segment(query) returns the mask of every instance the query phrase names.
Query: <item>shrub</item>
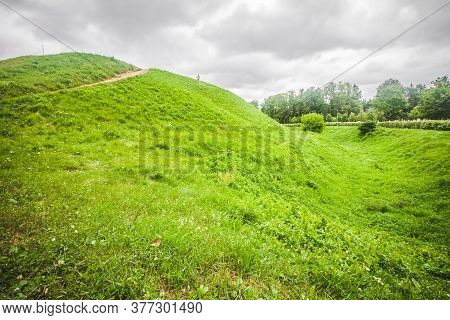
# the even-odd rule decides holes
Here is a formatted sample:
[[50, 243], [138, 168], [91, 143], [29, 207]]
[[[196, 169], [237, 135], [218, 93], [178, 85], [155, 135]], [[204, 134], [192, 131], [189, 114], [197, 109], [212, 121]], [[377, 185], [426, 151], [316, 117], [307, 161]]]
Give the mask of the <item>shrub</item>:
[[360, 111], [356, 117], [356, 121], [364, 121], [368, 120], [367, 115], [364, 111]]
[[380, 119], [378, 119], [379, 117], [375, 109], [374, 108], [370, 108], [367, 110], [366, 117], [367, 115], [367, 120], [373, 120], [375, 121]]
[[326, 126], [358, 126], [362, 123], [360, 122], [328, 122], [327, 121]]
[[[377, 126], [381, 127], [392, 128], [417, 129], [436, 130], [446, 131], [450, 131], [450, 120], [408, 120], [410, 121], [402, 120], [397, 120], [393, 121], [385, 121], [377, 122]], [[329, 126], [358, 126], [362, 124], [361, 122], [327, 122], [326, 125]]]
[[346, 113], [342, 113], [344, 114], [338, 114], [338, 121], [343, 122], [348, 122], [348, 114]]
[[292, 117], [289, 122], [292, 123], [300, 123], [300, 117]]
[[325, 121], [328, 122], [333, 122], [333, 116], [332, 118], [331, 114], [327, 114], [325, 118]]
[[356, 122], [358, 120], [356, 115], [352, 112], [352, 114], [351, 112], [348, 118], [348, 121], [351, 122]]
[[435, 130], [450, 131], [450, 120], [413, 120], [411, 121], [391, 121], [379, 122], [378, 124], [383, 127], [394, 128], [419, 129]]
[[314, 113], [308, 113], [310, 114], [303, 115], [301, 118], [301, 123], [303, 124], [303, 128], [305, 131], [309, 131], [320, 132], [323, 130], [324, 126], [324, 120], [322, 115]]
[[369, 133], [374, 132], [376, 128], [376, 122], [372, 121], [369, 120], [362, 123], [358, 126], [359, 132], [360, 130], [361, 135], [365, 135]]
[[422, 117], [422, 113], [418, 106], [416, 106], [408, 113], [407, 118], [410, 120], [416, 120], [421, 118]]

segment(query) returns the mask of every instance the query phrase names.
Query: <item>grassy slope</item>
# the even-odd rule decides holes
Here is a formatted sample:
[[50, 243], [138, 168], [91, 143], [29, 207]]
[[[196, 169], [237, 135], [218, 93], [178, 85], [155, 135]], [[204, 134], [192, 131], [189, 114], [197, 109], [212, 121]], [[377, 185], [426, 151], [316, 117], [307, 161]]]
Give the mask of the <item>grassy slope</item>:
[[[380, 129], [376, 135], [360, 140], [354, 127], [327, 128], [323, 134], [305, 134], [297, 128], [282, 128], [232, 94], [207, 84], [153, 69], [146, 75], [110, 84], [11, 99], [0, 102], [1, 127], [0, 160], [1, 213], [0, 218], [0, 298], [360, 298], [448, 298], [448, 164], [449, 133], [413, 130]], [[161, 247], [152, 246], [155, 237], [162, 237]]]
[[0, 61], [0, 99], [15, 97], [27, 94], [43, 92], [60, 89], [73, 87], [98, 81], [109, 78], [117, 74], [129, 70], [136, 69], [134, 66], [112, 58], [92, 54], [74, 53], [66, 53], [62, 54], [41, 56], [26, 56]]

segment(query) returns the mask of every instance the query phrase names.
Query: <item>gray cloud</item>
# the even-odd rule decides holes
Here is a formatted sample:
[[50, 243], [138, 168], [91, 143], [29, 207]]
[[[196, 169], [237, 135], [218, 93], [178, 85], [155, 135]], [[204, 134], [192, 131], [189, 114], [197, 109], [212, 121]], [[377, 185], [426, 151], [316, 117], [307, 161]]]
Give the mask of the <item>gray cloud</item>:
[[[337, 1], [315, 0], [297, 1], [291, 0], [283, 2], [284, 6], [262, 10], [251, 10], [245, 3], [238, 6], [233, 14], [219, 21], [213, 21], [202, 28], [201, 35], [216, 45], [223, 54], [228, 54], [248, 52], [269, 52], [283, 59], [292, 59], [319, 52], [336, 49], [374, 49], [414, 23], [426, 13], [437, 6], [441, 1], [435, 1], [419, 2], [399, 1], [395, 2], [377, 1]], [[450, 36], [447, 30], [449, 25], [447, 13], [434, 16], [434, 23], [423, 23], [414, 36], [408, 37], [402, 41], [404, 45], [413, 45], [419, 40], [422, 44], [444, 40], [448, 43]]]
[[[156, 67], [191, 76], [200, 73], [203, 80], [225, 87], [248, 99], [265, 97], [273, 93], [310, 86], [319, 86], [409, 26], [441, 4], [443, 0], [387, 1], [264, 0], [203, 1], [185, 0], [123, 1], [53, 0], [4, 0], [16, 9], [79, 51], [92, 52], [114, 56], [142, 67]], [[449, 51], [450, 47], [449, 19], [450, 5], [442, 10], [385, 49], [343, 76], [340, 80], [359, 83], [366, 98], [373, 94], [377, 85], [388, 77], [398, 78], [405, 83], [426, 83], [450, 71]], [[33, 26], [4, 7], [0, 5], [0, 58], [39, 53], [43, 43], [48, 54], [68, 50]]]

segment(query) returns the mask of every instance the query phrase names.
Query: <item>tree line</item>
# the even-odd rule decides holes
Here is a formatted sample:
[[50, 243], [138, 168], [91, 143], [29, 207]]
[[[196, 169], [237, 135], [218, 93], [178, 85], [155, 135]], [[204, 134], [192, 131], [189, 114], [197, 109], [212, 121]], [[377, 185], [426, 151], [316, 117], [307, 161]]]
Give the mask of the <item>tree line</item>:
[[347, 122], [373, 120], [385, 121], [390, 120], [421, 119], [450, 119], [450, 83], [448, 77], [444, 76], [433, 81], [429, 87], [421, 84], [407, 86], [403, 86], [399, 80], [391, 79], [385, 81], [378, 86], [374, 98], [367, 100], [362, 99], [361, 91], [357, 85], [346, 82], [330, 82], [323, 88], [314, 87], [281, 93], [266, 98], [260, 106], [256, 100], [249, 102], [256, 107], [260, 107], [262, 112], [281, 123], [291, 123], [300, 122], [301, 116], [310, 113], [322, 114], [326, 122]]

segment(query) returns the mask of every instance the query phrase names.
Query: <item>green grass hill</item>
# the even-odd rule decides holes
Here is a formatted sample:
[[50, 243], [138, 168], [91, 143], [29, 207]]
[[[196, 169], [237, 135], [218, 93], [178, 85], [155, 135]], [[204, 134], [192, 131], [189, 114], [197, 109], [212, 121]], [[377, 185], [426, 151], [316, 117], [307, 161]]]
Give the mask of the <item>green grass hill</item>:
[[43, 92], [78, 86], [83, 84], [87, 84], [110, 78], [118, 73], [122, 73], [128, 70], [138, 69], [131, 65], [110, 57], [106, 57], [92, 54], [70, 53], [41, 56], [26, 56], [0, 61], [0, 99], [19, 96], [27, 94]]
[[[106, 84], [23, 95], [0, 100], [0, 299], [22, 298], [27, 299], [177, 298], [272, 299], [449, 299], [449, 195], [450, 132], [379, 128], [375, 134], [360, 138], [356, 127], [326, 127], [323, 133], [306, 133], [299, 128], [281, 126], [235, 95], [213, 85], [167, 72], [153, 69], [143, 75]], [[21, 83], [39, 83], [41, 75], [25, 65]], [[56, 73], [66, 74], [64, 55], [52, 57], [58, 66]], [[54, 78], [42, 76], [42, 82], [50, 83]], [[0, 63], [0, 74], [4, 74], [4, 63]], [[47, 57], [32, 57], [39, 62]], [[46, 87], [49, 91], [55, 88], [53, 84]]]

